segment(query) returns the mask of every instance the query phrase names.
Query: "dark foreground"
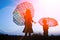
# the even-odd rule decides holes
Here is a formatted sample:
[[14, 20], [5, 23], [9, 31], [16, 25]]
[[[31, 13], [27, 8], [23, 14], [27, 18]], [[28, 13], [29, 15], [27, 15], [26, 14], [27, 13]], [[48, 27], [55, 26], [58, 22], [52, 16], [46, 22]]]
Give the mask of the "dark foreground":
[[50, 36], [48, 37], [46, 36], [47, 37], [43, 36], [34, 34], [35, 35], [25, 37], [21, 36], [13, 36], [9, 35], [11, 36], [5, 35], [0, 34], [0, 40], [59, 40], [60, 38], [60, 36]]

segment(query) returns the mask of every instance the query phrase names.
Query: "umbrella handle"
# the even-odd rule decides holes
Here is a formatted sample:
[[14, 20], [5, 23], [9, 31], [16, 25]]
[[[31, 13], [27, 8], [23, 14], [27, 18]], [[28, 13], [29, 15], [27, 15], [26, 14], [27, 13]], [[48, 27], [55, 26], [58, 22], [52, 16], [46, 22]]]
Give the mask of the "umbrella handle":
[[32, 20], [33, 23], [36, 24], [36, 22]]

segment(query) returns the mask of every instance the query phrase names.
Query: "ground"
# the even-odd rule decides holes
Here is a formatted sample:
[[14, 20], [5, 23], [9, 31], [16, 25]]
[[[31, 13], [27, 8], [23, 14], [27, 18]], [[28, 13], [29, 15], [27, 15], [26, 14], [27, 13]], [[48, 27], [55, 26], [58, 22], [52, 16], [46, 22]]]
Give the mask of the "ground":
[[0, 34], [0, 40], [59, 40], [60, 38], [60, 36], [44, 36], [35, 34], [31, 36], [15, 36], [11, 35], [13, 36], [9, 35], [6, 35]]

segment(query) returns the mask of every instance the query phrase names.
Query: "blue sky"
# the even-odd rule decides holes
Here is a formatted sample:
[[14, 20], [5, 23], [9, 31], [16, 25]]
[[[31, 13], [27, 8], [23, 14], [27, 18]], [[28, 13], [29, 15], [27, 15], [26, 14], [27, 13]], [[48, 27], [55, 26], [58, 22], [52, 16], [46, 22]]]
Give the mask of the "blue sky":
[[19, 0], [0, 0], [0, 9], [1, 9], [7, 6], [11, 6], [9, 5], [13, 6], [19, 2]]
[[13, 3], [11, 0], [0, 0], [0, 9], [4, 8], [4, 7], [8, 6]]
[[[39, 0], [37, 1], [37, 0], [0, 0], [0, 32], [5, 34], [10, 34], [10, 35], [23, 35], [22, 31], [23, 31], [24, 28], [24, 26], [18, 26], [13, 22], [13, 16], [12, 14], [18, 3], [19, 4], [20, 2], [27, 1], [31, 2], [33, 5], [34, 6], [35, 12], [34, 12], [34, 17], [33, 20], [37, 22], [36, 24], [33, 24], [33, 31], [37, 33], [38, 32], [38, 33], [42, 33], [43, 34], [43, 27], [38, 23], [38, 20], [43, 17], [52, 17], [52, 18], [55, 18], [57, 20], [59, 25], [55, 27], [49, 27], [49, 30], [48, 31], [49, 31], [49, 35], [60, 35], [60, 11], [59, 10], [60, 10], [60, 0]], [[3, 30], [1, 31], [1, 30]], [[4, 31], [2, 32], [2, 31]]]
[[[15, 9], [18, 2], [19, 1], [12, 0], [14, 1], [10, 0], [0, 0], [0, 5], [1, 3], [0, 8], [0, 32], [5, 34], [14, 35], [22, 35], [22, 31], [23, 27], [20, 27], [16, 25], [13, 21], [13, 15], [12, 14], [14, 10]], [[1, 32], [2, 29], [3, 32]]]

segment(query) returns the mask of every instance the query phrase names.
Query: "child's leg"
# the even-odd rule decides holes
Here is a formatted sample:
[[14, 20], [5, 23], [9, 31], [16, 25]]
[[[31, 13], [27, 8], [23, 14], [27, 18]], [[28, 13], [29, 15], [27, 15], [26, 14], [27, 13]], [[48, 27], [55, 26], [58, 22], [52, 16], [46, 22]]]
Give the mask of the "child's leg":
[[31, 36], [31, 33], [29, 33], [29, 36]]
[[27, 32], [26, 31], [25, 36], [27, 36]]
[[48, 36], [48, 30], [44, 30], [44, 36]]

